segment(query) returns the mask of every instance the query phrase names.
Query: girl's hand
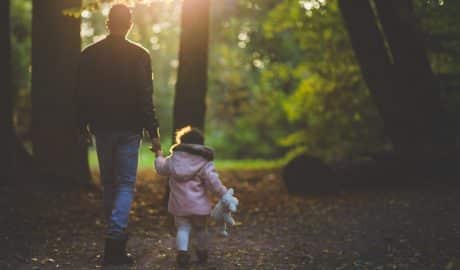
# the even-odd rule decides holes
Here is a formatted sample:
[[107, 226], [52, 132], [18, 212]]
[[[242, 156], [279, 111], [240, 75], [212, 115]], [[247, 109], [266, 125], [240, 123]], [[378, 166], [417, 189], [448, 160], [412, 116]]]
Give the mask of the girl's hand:
[[163, 156], [163, 153], [161, 149], [156, 151], [155, 150], [155, 155], [156, 157]]

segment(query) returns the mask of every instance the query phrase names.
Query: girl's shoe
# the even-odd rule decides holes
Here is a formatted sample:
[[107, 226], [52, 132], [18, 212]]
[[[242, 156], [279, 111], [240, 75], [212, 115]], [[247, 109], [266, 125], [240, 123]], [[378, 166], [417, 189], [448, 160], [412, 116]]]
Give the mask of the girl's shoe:
[[178, 265], [182, 267], [186, 266], [188, 265], [190, 260], [190, 256], [187, 251], [178, 251], [176, 259]]
[[208, 250], [196, 250], [196, 254], [198, 259], [198, 263], [206, 263], [208, 259]]

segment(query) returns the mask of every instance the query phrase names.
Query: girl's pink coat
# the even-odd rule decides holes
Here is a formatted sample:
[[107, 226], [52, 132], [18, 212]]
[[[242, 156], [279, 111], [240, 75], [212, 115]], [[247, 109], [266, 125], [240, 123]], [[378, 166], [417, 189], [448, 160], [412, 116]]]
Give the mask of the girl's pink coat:
[[200, 156], [181, 151], [177, 151], [167, 158], [160, 156], [155, 160], [155, 167], [158, 174], [164, 176], [169, 176], [170, 193], [168, 205], [168, 211], [172, 214], [176, 216], [203, 215], [209, 215], [211, 210], [211, 204], [207, 194], [207, 190], [211, 190], [220, 197], [224, 195], [227, 191], [226, 187], [222, 184], [216, 171], [213, 163]]

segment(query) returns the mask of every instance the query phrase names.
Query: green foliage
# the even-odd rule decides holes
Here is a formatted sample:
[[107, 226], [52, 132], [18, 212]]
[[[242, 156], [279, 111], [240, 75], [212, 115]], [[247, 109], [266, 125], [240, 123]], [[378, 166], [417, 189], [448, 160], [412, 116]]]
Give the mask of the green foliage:
[[17, 128], [17, 132], [21, 137], [24, 136], [28, 129], [30, 122], [30, 112], [31, 108], [30, 93], [31, 67], [30, 69], [31, 55], [30, 56], [31, 47], [31, 23], [32, 17], [31, 12], [32, 8], [32, 4], [31, 0], [16, 0], [11, 2], [11, 26], [12, 34], [11, 38], [12, 60], [12, 76], [15, 108], [14, 113], [14, 124]]
[[420, 25], [424, 40], [427, 46], [433, 70], [437, 76], [440, 84], [443, 103], [452, 118], [451, 123], [452, 129], [455, 129], [458, 138], [460, 134], [460, 129], [457, 123], [460, 118], [460, 43], [460, 20], [458, 20], [458, 16], [460, 9], [460, 1], [424, 0], [415, 1], [417, 20]]
[[270, 12], [268, 20], [264, 24], [267, 38], [271, 41], [281, 41], [281, 48], [284, 52], [283, 58], [276, 60], [282, 63], [287, 62], [291, 59], [301, 59], [297, 61], [291, 61], [290, 80], [294, 81], [291, 93], [282, 106], [286, 112], [288, 121], [296, 127], [295, 131], [281, 141], [285, 146], [300, 147], [309, 153], [329, 159], [334, 159], [382, 147], [384, 143], [382, 128], [382, 123], [370, 98], [369, 93], [362, 80], [359, 68], [354, 58], [353, 52], [341, 20], [336, 1], [328, 1], [322, 4], [318, 1], [308, 5], [296, 5], [294, 1], [285, 1], [278, 5]]
[[[211, 91], [222, 93], [231, 97], [221, 100], [222, 107], [228, 108], [223, 112], [213, 111], [210, 119], [218, 119], [220, 139], [226, 141], [228, 155], [241, 157], [262, 156], [276, 156], [291, 151], [304, 151], [330, 159], [383, 147], [382, 124], [363, 82], [350, 45], [335, 1], [304, 1], [286, 0], [269, 3], [261, 1], [241, 1], [239, 7], [246, 16], [223, 22], [221, 31], [216, 34], [222, 41], [213, 47], [216, 57], [225, 58], [226, 49], [233, 43], [234, 50], [239, 50], [238, 54], [232, 55], [232, 62], [214, 59], [212, 70], [216, 70], [213, 76]], [[246, 78], [228, 82], [225, 78], [231, 72], [236, 75], [232, 78], [244, 76]], [[228, 101], [242, 97], [242, 101], [237, 103]], [[228, 120], [223, 122], [220, 116], [225, 114]]]
[[[266, 44], [257, 49], [259, 35], [254, 35], [262, 29], [262, 21], [268, 10], [264, 8], [270, 6], [272, 1], [260, 1], [256, 2], [240, 1], [237, 7], [238, 13], [232, 13], [227, 16], [222, 16], [214, 9], [211, 37], [210, 76], [207, 129], [208, 142], [215, 147], [220, 156], [227, 158], [270, 158], [282, 156], [286, 150], [278, 143], [279, 138], [287, 134], [287, 126], [284, 121], [285, 117], [282, 107], [284, 92], [272, 90], [272, 85], [266, 84], [262, 77], [262, 71], [267, 63], [268, 58], [264, 57], [261, 52]], [[223, 10], [224, 15], [229, 10]]]
[[[388, 146], [383, 136], [382, 124], [363, 81], [339, 13], [337, 0], [223, 0], [212, 3], [212, 15], [209, 66], [209, 86], [206, 128], [207, 143], [215, 148], [219, 159], [279, 159], [299, 152], [305, 152], [329, 159], [355, 155]], [[129, 38], [139, 43], [151, 52], [155, 86], [155, 97], [164, 141], [168, 143], [172, 130], [172, 106], [178, 62], [177, 58], [180, 27], [180, 0], [136, 1], [127, 0], [133, 6], [135, 25]], [[414, 0], [418, 20], [429, 51], [432, 66], [440, 81], [443, 99], [447, 109], [455, 119], [460, 119], [460, 43], [460, 21], [456, 18], [460, 7], [459, 1]], [[16, 0], [12, 2], [13, 77], [16, 100], [15, 123], [21, 134], [28, 131], [30, 112], [30, 84], [31, 0]], [[72, 11], [82, 17], [83, 47], [106, 36], [105, 19], [112, 0], [84, 0], [82, 9]], [[151, 158], [144, 162], [151, 165]]]

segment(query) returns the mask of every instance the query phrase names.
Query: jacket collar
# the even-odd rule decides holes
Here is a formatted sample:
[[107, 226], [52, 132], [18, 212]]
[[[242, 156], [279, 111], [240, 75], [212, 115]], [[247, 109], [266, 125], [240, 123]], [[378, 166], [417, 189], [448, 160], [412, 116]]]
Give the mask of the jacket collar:
[[174, 152], [178, 151], [183, 152], [185, 152], [193, 155], [197, 155], [202, 157], [211, 162], [214, 158], [214, 154], [212, 149], [206, 146], [197, 144], [187, 144], [181, 143], [183, 144], [179, 144], [172, 146], [171, 151]]
[[125, 41], [126, 39], [127, 38], [122, 36], [110, 34], [106, 36], [106, 39], [109, 40], [118, 40]]

